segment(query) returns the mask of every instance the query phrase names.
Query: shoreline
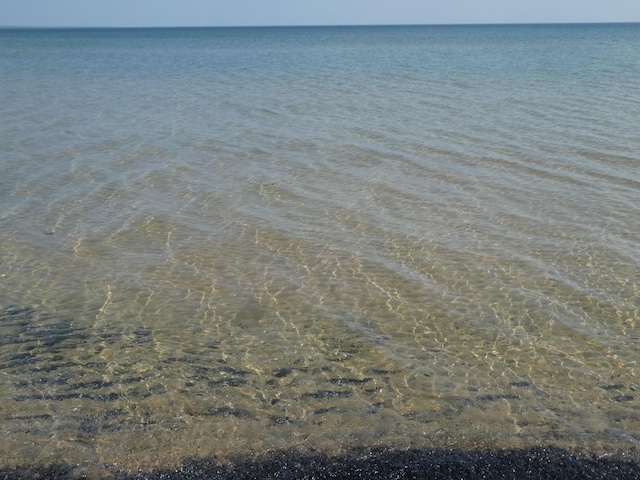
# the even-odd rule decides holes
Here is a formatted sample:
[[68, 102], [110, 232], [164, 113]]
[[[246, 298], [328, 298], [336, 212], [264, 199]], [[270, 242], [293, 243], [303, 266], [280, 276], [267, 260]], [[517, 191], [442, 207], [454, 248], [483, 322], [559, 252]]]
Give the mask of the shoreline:
[[[573, 454], [565, 450], [552, 447], [537, 447], [525, 450], [469, 451], [458, 449], [415, 449], [359, 448], [342, 455], [332, 456], [319, 453], [305, 453], [295, 450], [280, 451], [255, 458], [239, 455], [229, 463], [221, 463], [212, 458], [186, 460], [176, 468], [161, 468], [148, 471], [131, 472], [123, 470], [89, 469], [85, 466], [60, 464], [9, 468], [0, 468], [0, 478], [7, 480], [33, 478], [60, 479], [100, 478], [118, 480], [196, 480], [204, 479], [219, 480], [262, 479], [351, 479], [356, 478], [379, 479], [451, 479], [455, 478], [482, 479], [516, 478], [521, 479], [559, 478], [570, 479], [636, 479], [640, 473], [640, 461], [632, 459], [625, 459], [625, 453], [604, 457]], [[635, 457], [634, 452], [629, 452], [630, 457]]]

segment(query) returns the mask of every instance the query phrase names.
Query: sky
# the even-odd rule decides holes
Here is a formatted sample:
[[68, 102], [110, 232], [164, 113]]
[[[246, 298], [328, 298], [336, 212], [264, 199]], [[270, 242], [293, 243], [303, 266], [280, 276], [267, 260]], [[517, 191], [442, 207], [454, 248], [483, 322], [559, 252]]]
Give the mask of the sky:
[[0, 0], [0, 27], [142, 27], [165, 26], [239, 26], [403, 24], [545, 23], [606, 22], [640, 22], [640, 0], [324, 0], [320, 1], [304, 0]]

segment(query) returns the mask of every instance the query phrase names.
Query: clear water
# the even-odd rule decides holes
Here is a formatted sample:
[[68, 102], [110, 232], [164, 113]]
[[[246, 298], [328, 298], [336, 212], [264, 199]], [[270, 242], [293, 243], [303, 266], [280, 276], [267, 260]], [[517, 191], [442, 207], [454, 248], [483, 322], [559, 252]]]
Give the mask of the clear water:
[[60, 461], [133, 467], [169, 464], [194, 455], [249, 454], [290, 447], [335, 452], [356, 445], [494, 447], [548, 445], [603, 454], [640, 447], [640, 24], [625, 25], [96, 30], [0, 30], [0, 457], [5, 465]]

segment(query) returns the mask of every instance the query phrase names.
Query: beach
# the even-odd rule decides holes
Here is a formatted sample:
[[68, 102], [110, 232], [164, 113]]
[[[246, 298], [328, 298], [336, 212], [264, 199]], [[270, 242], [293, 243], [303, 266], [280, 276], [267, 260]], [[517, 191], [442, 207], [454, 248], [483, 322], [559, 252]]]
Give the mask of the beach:
[[[293, 463], [320, 479], [336, 465], [385, 471], [383, 478], [399, 478], [398, 461], [425, 470], [437, 463], [468, 474], [527, 464], [538, 474], [549, 464], [572, 473], [616, 469], [622, 477], [637, 467], [640, 420], [638, 369], [640, 282], [640, 139], [640, 48], [637, 24], [577, 25], [115, 29], [0, 29], [0, 150], [0, 371], [1, 467], [12, 476], [26, 468], [53, 468], [62, 479], [88, 471], [130, 478], [204, 477], [213, 465], [245, 465], [247, 473]], [[224, 470], [219, 478], [249, 478], [250, 474]]]

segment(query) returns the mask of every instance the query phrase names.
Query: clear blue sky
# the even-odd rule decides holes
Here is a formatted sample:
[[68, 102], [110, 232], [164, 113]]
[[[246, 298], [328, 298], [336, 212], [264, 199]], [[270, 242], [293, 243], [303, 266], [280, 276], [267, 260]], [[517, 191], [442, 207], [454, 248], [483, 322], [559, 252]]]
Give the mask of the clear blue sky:
[[594, 22], [640, 22], [640, 0], [321, 0], [80, 0], [0, 0], [0, 26], [224, 26], [269, 25], [412, 24]]

